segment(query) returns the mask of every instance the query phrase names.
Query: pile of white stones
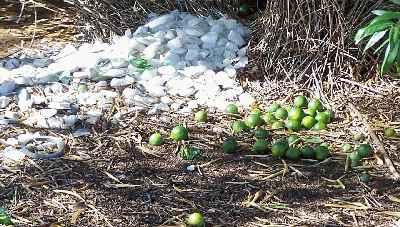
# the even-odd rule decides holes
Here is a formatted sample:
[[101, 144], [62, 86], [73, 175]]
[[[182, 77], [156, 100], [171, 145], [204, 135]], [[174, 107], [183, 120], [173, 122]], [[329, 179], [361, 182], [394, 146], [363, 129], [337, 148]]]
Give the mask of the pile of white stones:
[[[190, 113], [195, 109], [204, 107], [222, 110], [231, 102], [248, 108], [254, 100], [251, 95], [245, 92], [235, 79], [238, 69], [246, 66], [248, 62], [246, 41], [248, 36], [248, 29], [234, 20], [225, 18], [198, 17], [187, 13], [174, 11], [168, 14], [160, 16], [151, 15], [148, 23], [140, 27], [133, 33], [128, 30], [124, 36], [114, 38], [111, 44], [99, 42], [82, 44], [78, 49], [69, 44], [54, 56], [37, 58], [29, 62], [14, 58], [0, 62], [0, 125], [8, 125], [18, 122], [37, 128], [53, 128], [62, 129], [74, 127], [78, 121], [93, 124], [119, 100], [126, 106], [125, 111], [147, 111], [150, 115], [165, 111], [172, 111], [180, 113]], [[117, 119], [121, 112], [115, 115]]]

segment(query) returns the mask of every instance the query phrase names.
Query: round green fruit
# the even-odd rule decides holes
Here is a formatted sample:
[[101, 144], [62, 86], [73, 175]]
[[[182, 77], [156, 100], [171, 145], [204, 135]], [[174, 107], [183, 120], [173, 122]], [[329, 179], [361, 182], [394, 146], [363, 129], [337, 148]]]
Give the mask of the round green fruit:
[[238, 150], [239, 146], [237, 142], [234, 138], [227, 138], [223, 143], [223, 149], [224, 153], [230, 154], [234, 153]]
[[239, 110], [237, 106], [234, 104], [229, 104], [226, 108], [226, 112], [230, 114], [235, 114], [233, 115], [239, 114]]
[[355, 133], [354, 136], [354, 140], [357, 141], [361, 141], [365, 139], [365, 137], [363, 133]]
[[302, 109], [300, 108], [293, 108], [289, 111], [288, 115], [288, 119], [292, 120], [301, 121], [305, 114], [304, 113]]
[[253, 152], [257, 154], [266, 154], [268, 152], [269, 144], [266, 140], [260, 139], [258, 141], [257, 139], [252, 148], [252, 150]]
[[315, 117], [315, 116], [317, 112], [317, 110], [313, 109], [305, 109], [304, 112], [306, 115], [313, 117]]
[[272, 104], [268, 107], [267, 112], [272, 113], [276, 112], [281, 106], [277, 103], [274, 103]]
[[300, 137], [296, 135], [292, 135], [288, 137], [287, 140], [290, 146], [297, 144], [299, 141], [300, 143]]
[[327, 129], [327, 127], [326, 123], [322, 122], [317, 122], [312, 128], [312, 130], [316, 131], [325, 130]]
[[351, 166], [352, 168], [357, 167], [361, 165], [361, 160], [351, 160]]
[[284, 128], [284, 123], [280, 121], [277, 121], [273, 123], [271, 127], [273, 129], [280, 129]]
[[315, 150], [315, 157], [318, 161], [322, 161], [328, 158], [329, 156], [329, 149], [325, 146], [318, 146]]
[[162, 145], [164, 141], [160, 133], [156, 133], [152, 134], [149, 138], [149, 144], [150, 144], [154, 146], [158, 146]]
[[286, 152], [286, 154], [285, 154], [288, 159], [292, 160], [296, 160], [300, 159], [301, 153], [299, 149], [295, 148], [289, 148]]
[[368, 173], [364, 172], [359, 176], [361, 182], [365, 183], [369, 183], [371, 181], [371, 177]]
[[358, 148], [357, 147], [357, 152], [361, 158], [365, 158], [371, 155], [372, 149], [372, 147], [368, 144], [360, 144]]
[[310, 116], [307, 116], [303, 118], [301, 122], [302, 126], [307, 129], [310, 129], [314, 127], [314, 126], [317, 122], [314, 118]]
[[330, 123], [330, 114], [326, 112], [318, 112], [315, 117], [315, 120], [319, 121], [317, 122], [322, 122], [326, 124]]
[[239, 12], [242, 14], [249, 14], [250, 10], [250, 8], [248, 4], [241, 4], [239, 8]]
[[201, 213], [195, 212], [197, 213], [193, 213], [188, 216], [186, 221], [189, 226], [192, 227], [204, 227], [205, 223], [204, 217]]
[[351, 161], [358, 161], [362, 159], [362, 157], [357, 153], [359, 152], [355, 151], [350, 153], [349, 152], [348, 156]]
[[307, 159], [311, 159], [315, 158], [315, 152], [313, 148], [309, 146], [305, 146], [302, 150], [301, 148], [301, 155], [302, 157]]
[[196, 112], [194, 117], [195, 121], [205, 123], [203, 122], [207, 122], [207, 119], [208, 115], [206, 111], [200, 111]]
[[277, 120], [273, 113], [270, 113], [268, 112], [264, 114], [262, 118], [266, 123], [271, 125], [275, 122], [277, 121]]
[[259, 115], [255, 114], [252, 114], [248, 116], [245, 121], [246, 125], [250, 128], [255, 128], [257, 126], [262, 125], [263, 121]]
[[294, 120], [288, 120], [286, 124], [286, 128], [290, 130], [295, 132], [300, 130], [301, 129], [301, 125], [300, 121]]
[[256, 129], [254, 134], [257, 139], [265, 139], [269, 136], [269, 132], [267, 130], [260, 128], [258, 129]]
[[342, 150], [346, 153], [347, 153], [351, 152], [352, 148], [353, 147], [349, 144], [347, 143], [342, 145]]
[[317, 111], [321, 111], [323, 110], [323, 106], [320, 100], [319, 99], [315, 99], [311, 101], [308, 104], [308, 109], [316, 110]]
[[236, 121], [232, 124], [232, 128], [233, 132], [237, 134], [242, 132], [243, 131], [247, 130], [247, 126], [245, 122], [240, 120], [237, 121]]
[[275, 115], [276, 118], [281, 120], [285, 120], [288, 116], [288, 114], [287, 110], [283, 108], [280, 108], [276, 110]]
[[262, 114], [262, 111], [260, 109], [256, 108], [252, 110], [250, 114], [251, 115], [255, 114], [253, 115], [259, 115], [261, 118]]
[[171, 132], [170, 137], [175, 141], [180, 141], [188, 139], [188, 131], [185, 127], [181, 126], [176, 126]]
[[286, 151], [289, 149], [289, 145], [287, 141], [285, 140], [280, 140], [273, 144], [271, 149], [273, 157], [280, 158], [285, 155]]
[[306, 108], [308, 104], [307, 98], [304, 96], [297, 96], [294, 100], [294, 105], [297, 107], [302, 108]]
[[395, 129], [391, 128], [386, 128], [384, 131], [384, 136], [387, 138], [395, 137], [396, 136], [396, 132]]

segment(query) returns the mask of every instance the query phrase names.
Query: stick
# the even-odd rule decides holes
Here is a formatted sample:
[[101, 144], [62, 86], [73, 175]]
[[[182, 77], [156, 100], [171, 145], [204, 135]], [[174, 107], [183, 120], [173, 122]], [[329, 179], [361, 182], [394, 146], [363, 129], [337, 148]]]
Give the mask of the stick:
[[374, 143], [378, 146], [378, 150], [382, 155], [387, 166], [392, 174], [393, 179], [396, 180], [400, 180], [400, 175], [397, 171], [387, 153], [386, 152], [383, 144], [376, 135], [369, 124], [368, 123], [367, 119], [364, 117], [363, 116], [353, 104], [349, 103], [349, 105], [352, 110], [363, 123], [366, 127]]

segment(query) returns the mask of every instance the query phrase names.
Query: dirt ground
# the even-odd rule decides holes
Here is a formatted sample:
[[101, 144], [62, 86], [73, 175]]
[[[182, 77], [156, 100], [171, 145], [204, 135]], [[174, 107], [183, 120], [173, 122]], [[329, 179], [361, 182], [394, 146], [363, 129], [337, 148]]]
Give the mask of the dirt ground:
[[[400, 183], [392, 179], [393, 174], [375, 158], [366, 159], [360, 169], [345, 171], [345, 156], [340, 150], [340, 145], [345, 142], [354, 143], [352, 132], [361, 131], [367, 135], [366, 141], [377, 147], [360, 119], [353, 115], [349, 103], [353, 104], [368, 121], [384, 147], [395, 168], [400, 171], [399, 139], [387, 139], [382, 137], [382, 128], [389, 126], [399, 128], [400, 108], [397, 104], [400, 91], [397, 80], [386, 80], [361, 83], [355, 82], [333, 95], [327, 96], [325, 102], [330, 104], [336, 115], [334, 123], [330, 125], [328, 130], [320, 133], [302, 132], [301, 136], [319, 136], [330, 145], [332, 157], [322, 163], [306, 160], [295, 162], [277, 160], [268, 155], [259, 156], [250, 154], [248, 145], [254, 141], [247, 135], [240, 136], [239, 140], [242, 147], [240, 153], [233, 155], [223, 154], [220, 144], [224, 138], [231, 136], [228, 129], [232, 121], [228, 117], [213, 113], [208, 124], [194, 124], [189, 118], [172, 114], [150, 117], [140, 113], [133, 113], [126, 116], [117, 124], [111, 124], [107, 118], [91, 130], [92, 136], [75, 138], [70, 131], [63, 131], [28, 129], [20, 125], [0, 132], [0, 137], [5, 139], [21, 133], [39, 131], [44, 134], [61, 136], [68, 142], [65, 157], [54, 161], [40, 161], [28, 160], [19, 166], [0, 166], [0, 206], [7, 209], [18, 226], [180, 226], [187, 214], [199, 210], [205, 215], [208, 226], [393, 226], [400, 217]], [[204, 150], [201, 158], [193, 162], [182, 161], [176, 154], [177, 145], [169, 141], [160, 148], [149, 147], [146, 142], [150, 133], [157, 129], [165, 136], [173, 126], [180, 122], [186, 122], [190, 131], [190, 139], [186, 142]], [[10, 54], [11, 46], [19, 46], [21, 39], [30, 42], [32, 24], [15, 28], [8, 23], [6, 27], [0, 27], [3, 56]], [[294, 94], [304, 93], [301, 87], [288, 87], [276, 86], [260, 91], [253, 87], [249, 87], [259, 94], [258, 99], [266, 104], [274, 100], [292, 99]], [[62, 26], [35, 38], [36, 42], [41, 42], [39, 37], [61, 39], [64, 32], [70, 34], [69, 29]], [[361, 182], [359, 176], [366, 170], [373, 178], [368, 184]], [[269, 141], [289, 135], [287, 131], [274, 131]], [[192, 173], [185, 168], [192, 163], [201, 166]]]

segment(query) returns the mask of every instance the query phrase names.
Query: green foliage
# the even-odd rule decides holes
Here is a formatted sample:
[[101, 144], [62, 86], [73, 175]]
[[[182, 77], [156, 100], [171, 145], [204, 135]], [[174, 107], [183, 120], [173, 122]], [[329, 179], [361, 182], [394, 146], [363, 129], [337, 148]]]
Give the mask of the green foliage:
[[[355, 37], [355, 43], [358, 44], [364, 39], [369, 38], [369, 39], [364, 48], [364, 52], [371, 48], [380, 43], [380, 45], [375, 49], [375, 53], [379, 52], [385, 47], [384, 55], [382, 64], [380, 68], [380, 73], [383, 74], [387, 73], [393, 66], [398, 66], [400, 63], [400, 12], [389, 11], [385, 10], [376, 10], [371, 12], [377, 16], [366, 26], [358, 30]], [[394, 3], [400, 5], [400, 0], [390, 0]]]

